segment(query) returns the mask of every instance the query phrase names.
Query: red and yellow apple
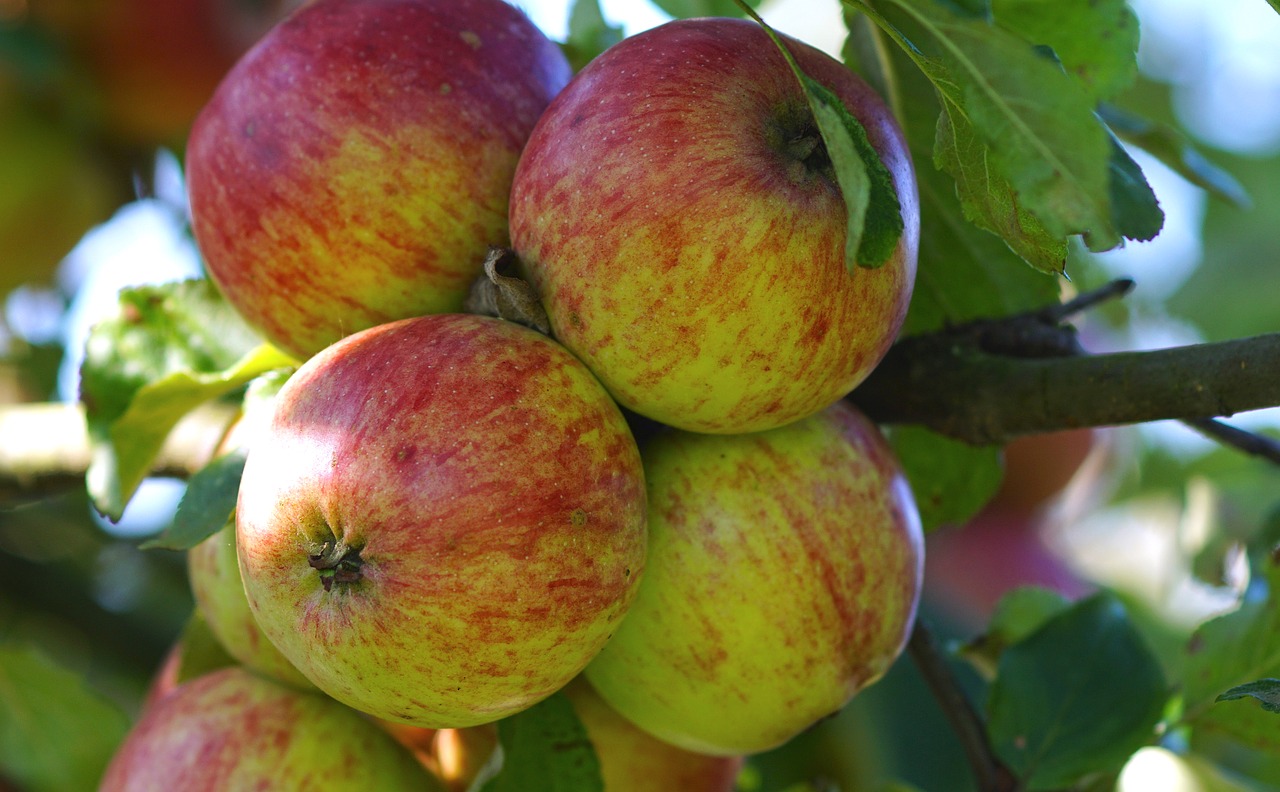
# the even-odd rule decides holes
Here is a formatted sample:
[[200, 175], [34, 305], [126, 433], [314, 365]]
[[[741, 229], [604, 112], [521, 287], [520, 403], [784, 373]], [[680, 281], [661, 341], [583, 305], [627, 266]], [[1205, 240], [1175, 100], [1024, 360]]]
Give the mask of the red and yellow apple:
[[326, 697], [279, 684], [236, 666], [209, 673], [177, 688], [147, 709], [115, 754], [102, 779], [99, 792], [123, 792], [131, 790], [181, 790], [189, 792], [261, 789], [360, 789], [432, 791], [442, 789], [413, 756], [387, 734], [355, 712]]
[[529, 329], [502, 320], [466, 315], [430, 315], [371, 328], [348, 337], [310, 359], [280, 390], [270, 425], [248, 454], [236, 511], [240, 568], [251, 609], [266, 635], [317, 687], [346, 704], [383, 719], [431, 728], [459, 727], [497, 720], [546, 698], [579, 672], [612, 634], [631, 602], [646, 560], [645, 495], [640, 455], [619, 409], [583, 365], [557, 343]]
[[711, 435], [673, 431], [650, 440], [643, 451], [650, 503], [650, 556], [635, 604], [612, 639], [586, 669], [586, 676], [602, 697], [622, 715], [656, 737], [695, 752], [725, 756], [754, 753], [780, 745], [821, 718], [837, 712], [858, 691], [884, 674], [901, 652], [913, 623], [921, 587], [924, 544], [915, 502], [893, 452], [872, 422], [842, 401], [815, 416], [772, 431], [741, 435]]
[[845, 66], [808, 45], [788, 39], [788, 47], [806, 73], [833, 91], [864, 126], [898, 190], [905, 229], [891, 258], [879, 269], [845, 267], [846, 207], [800, 83], [763, 30], [746, 20], [703, 19], [673, 22], [621, 41], [584, 68], [552, 103], [533, 132], [514, 179], [510, 213], [512, 242], [527, 277], [541, 296], [556, 338], [583, 360], [622, 405], [649, 418], [694, 432], [731, 433], [771, 429], [817, 412], [853, 389], [882, 358], [897, 334], [908, 306], [915, 274], [919, 219], [913, 168], [900, 129], [879, 97]]
[[303, 359], [351, 332], [410, 316], [459, 310], [490, 246], [506, 244], [509, 191], [518, 157], [537, 118], [570, 76], [563, 54], [519, 10], [501, 0], [313, 0], [277, 26], [233, 67], [197, 120], [188, 144], [187, 161], [193, 228], [209, 272], [228, 300], [273, 344]]

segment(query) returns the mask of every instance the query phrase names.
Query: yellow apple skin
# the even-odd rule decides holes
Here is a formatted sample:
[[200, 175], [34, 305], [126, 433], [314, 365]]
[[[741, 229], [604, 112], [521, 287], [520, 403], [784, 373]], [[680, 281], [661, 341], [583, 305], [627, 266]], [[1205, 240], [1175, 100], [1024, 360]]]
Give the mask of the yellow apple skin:
[[788, 45], [805, 72], [835, 92], [862, 124], [889, 172], [899, 198], [904, 231], [888, 261], [878, 268], [845, 267], [846, 205], [832, 175], [800, 140], [821, 146], [800, 84], [760, 26], [746, 20], [701, 19], [676, 21], [623, 40], [584, 68], [556, 98], [535, 127], [515, 175], [510, 208], [512, 245], [547, 310], [555, 336], [588, 365], [620, 404], [644, 416], [693, 432], [732, 433], [770, 429], [818, 412], [859, 384], [887, 352], [904, 319], [914, 282], [919, 231], [918, 202], [913, 167], [900, 129], [879, 97], [845, 66], [813, 48], [790, 39]]
[[856, 692], [884, 674], [902, 650], [914, 620], [922, 584], [923, 538], [915, 503], [893, 453], [874, 425], [851, 406], [841, 402], [816, 416], [770, 432], [729, 436], [673, 432], [653, 438], [643, 450], [650, 503], [650, 556], [636, 601], [615, 635], [584, 672], [600, 695], [626, 718], [658, 738], [698, 753], [727, 756], [755, 753], [780, 745], [818, 720], [841, 709]]

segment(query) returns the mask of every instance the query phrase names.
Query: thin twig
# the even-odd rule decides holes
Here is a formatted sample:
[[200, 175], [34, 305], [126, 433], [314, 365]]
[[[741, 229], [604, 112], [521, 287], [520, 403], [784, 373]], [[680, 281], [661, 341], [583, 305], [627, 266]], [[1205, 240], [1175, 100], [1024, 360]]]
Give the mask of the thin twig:
[[933, 693], [950, 724], [957, 734], [973, 771], [979, 792], [1013, 792], [1017, 787], [1017, 779], [996, 755], [989, 741], [985, 722], [964, 693], [929, 629], [918, 617], [907, 645], [907, 650]]
[[1183, 423], [1216, 441], [1235, 448], [1245, 453], [1265, 459], [1280, 466], [1280, 441], [1233, 426], [1212, 418], [1184, 420]]

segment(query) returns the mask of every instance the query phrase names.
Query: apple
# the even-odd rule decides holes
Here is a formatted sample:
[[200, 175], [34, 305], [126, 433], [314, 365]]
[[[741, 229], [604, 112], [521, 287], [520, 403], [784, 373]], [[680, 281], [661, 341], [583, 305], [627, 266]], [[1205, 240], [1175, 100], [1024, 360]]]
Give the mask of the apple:
[[611, 792], [669, 792], [673, 790], [698, 790], [702, 792], [732, 792], [743, 765], [743, 757], [712, 756], [691, 752], [657, 739], [634, 725], [611, 708], [583, 678], [579, 677], [564, 690], [585, 728], [598, 756], [605, 789]]
[[1087, 461], [1093, 452], [1105, 453], [1107, 443], [1103, 429], [1083, 428], [1017, 437], [1003, 448], [1004, 471], [1001, 486], [988, 505], [988, 509], [1008, 513], [1029, 515], [1041, 510], [1061, 495], [1084, 468]]
[[233, 306], [273, 344], [303, 359], [351, 332], [401, 318], [459, 310], [490, 246], [508, 242], [507, 207], [515, 165], [535, 121], [571, 75], [563, 54], [520, 11], [501, 0], [313, 0], [278, 25], [234, 66], [194, 125], [186, 153], [193, 231], [210, 275]]
[[251, 669], [285, 683], [304, 688], [314, 687], [275, 646], [265, 635], [254, 617], [245, 594], [237, 558], [235, 523], [231, 520], [224, 528], [188, 551], [188, 575], [197, 608], [217, 640], [230, 656]]
[[586, 368], [556, 342], [522, 326], [485, 316], [442, 314], [403, 320], [355, 333], [309, 360], [280, 390], [268, 429], [249, 451], [236, 512], [239, 562], [250, 607], [266, 635], [313, 684], [344, 703], [380, 718], [430, 728], [460, 727], [493, 721], [533, 705], [567, 683], [598, 652], [629, 607], [646, 561], [644, 475], [638, 450], [619, 409]]
[[902, 324], [914, 282], [919, 222], [914, 172], [902, 133], [881, 99], [848, 68], [810, 46], [788, 39], [788, 46], [806, 73], [834, 91], [866, 128], [898, 191], [905, 229], [894, 254], [880, 269], [845, 268], [846, 208], [800, 84], [764, 31], [746, 20], [699, 19], [672, 22], [621, 41], [585, 67], [548, 108], [533, 133], [516, 173], [510, 208], [511, 237], [525, 276], [542, 298], [555, 336], [589, 366], [621, 405], [652, 419], [694, 432], [733, 433], [770, 429], [815, 413], [853, 389], [883, 357]]
[[819, 719], [839, 711], [855, 693], [884, 674], [902, 650], [914, 620], [921, 587], [924, 542], [914, 499], [893, 452], [875, 426], [851, 405], [841, 402], [812, 417], [769, 432], [741, 435], [712, 435], [673, 431], [650, 440], [643, 451], [650, 506], [650, 551], [646, 574], [631, 610], [615, 635], [586, 669], [586, 677], [605, 700], [631, 722], [662, 740], [698, 753], [727, 756], [755, 753], [782, 744]]
[[315, 789], [442, 790], [439, 782], [432, 778], [413, 756], [388, 735], [355, 712], [326, 697], [282, 685], [236, 666], [211, 673], [182, 685], [145, 712], [114, 755], [99, 786], [100, 792], [170, 789], [192, 792], [240, 789]]

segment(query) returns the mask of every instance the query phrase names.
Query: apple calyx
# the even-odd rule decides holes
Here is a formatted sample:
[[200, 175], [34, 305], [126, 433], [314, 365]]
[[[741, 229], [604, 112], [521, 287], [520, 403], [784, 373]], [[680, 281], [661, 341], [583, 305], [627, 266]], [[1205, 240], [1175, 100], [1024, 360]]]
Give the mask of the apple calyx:
[[550, 337], [552, 333], [549, 318], [533, 286], [516, 274], [518, 260], [515, 251], [509, 248], [495, 246], [490, 248], [483, 265], [483, 273], [472, 283], [468, 297], [464, 304], [464, 310], [469, 313], [503, 319], [529, 328]]
[[331, 539], [325, 541], [318, 553], [310, 554], [307, 559], [311, 567], [319, 571], [322, 584], [325, 591], [331, 591], [335, 583], [341, 586], [352, 585], [362, 580], [361, 568], [364, 562], [360, 557], [360, 549], [350, 547], [340, 540]]
[[834, 186], [837, 182], [834, 167], [816, 120], [808, 108], [787, 107], [779, 111], [770, 124], [766, 134], [771, 146], [789, 161], [798, 164], [797, 175], [817, 175]]

